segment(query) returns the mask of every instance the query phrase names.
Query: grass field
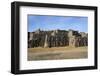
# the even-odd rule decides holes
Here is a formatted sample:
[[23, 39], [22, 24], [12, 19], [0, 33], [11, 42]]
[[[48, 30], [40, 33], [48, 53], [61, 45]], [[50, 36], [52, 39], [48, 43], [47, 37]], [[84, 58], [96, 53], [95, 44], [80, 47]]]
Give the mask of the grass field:
[[52, 60], [65, 59], [74, 59], [87, 58], [88, 56], [88, 52], [87, 47], [59, 47], [45, 48], [37, 47], [39, 48], [28, 48], [28, 59], [29, 61], [36, 60]]

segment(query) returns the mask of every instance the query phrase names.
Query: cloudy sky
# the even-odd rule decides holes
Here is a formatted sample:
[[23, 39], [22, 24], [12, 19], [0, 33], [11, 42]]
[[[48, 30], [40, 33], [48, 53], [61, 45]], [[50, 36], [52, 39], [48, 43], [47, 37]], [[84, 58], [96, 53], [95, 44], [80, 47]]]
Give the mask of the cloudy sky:
[[88, 32], [88, 17], [73, 16], [52, 16], [48, 15], [50, 16], [44, 15], [28, 15], [28, 32], [36, 31], [37, 29], [46, 30], [57, 30], [55, 29], [66, 30], [71, 29], [80, 31], [81, 32]]

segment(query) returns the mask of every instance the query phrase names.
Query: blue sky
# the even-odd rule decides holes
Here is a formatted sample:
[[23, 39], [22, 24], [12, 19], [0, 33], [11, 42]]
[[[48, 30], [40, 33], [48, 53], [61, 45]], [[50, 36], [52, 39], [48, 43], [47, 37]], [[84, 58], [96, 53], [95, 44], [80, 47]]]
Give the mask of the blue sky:
[[67, 30], [71, 29], [80, 31], [81, 32], [88, 32], [88, 17], [73, 16], [54, 16], [40, 15], [28, 15], [28, 32], [32, 32], [38, 30], [36, 29], [47, 30], [54, 30], [58, 29], [63, 30]]

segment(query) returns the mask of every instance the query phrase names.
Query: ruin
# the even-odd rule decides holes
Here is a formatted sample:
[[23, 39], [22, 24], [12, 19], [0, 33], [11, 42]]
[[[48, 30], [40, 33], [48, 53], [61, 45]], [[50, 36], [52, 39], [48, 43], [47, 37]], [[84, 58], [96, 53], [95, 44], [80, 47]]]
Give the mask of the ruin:
[[28, 48], [41, 47], [45, 48], [50, 47], [48, 48], [55, 47], [67, 46], [74, 47], [87, 46], [88, 44], [88, 34], [84, 32], [80, 32], [80, 33], [77, 31], [69, 29], [68, 31], [64, 30], [58, 30], [60, 29], [54, 30], [44, 31], [39, 29], [36, 31], [32, 32], [28, 32]]

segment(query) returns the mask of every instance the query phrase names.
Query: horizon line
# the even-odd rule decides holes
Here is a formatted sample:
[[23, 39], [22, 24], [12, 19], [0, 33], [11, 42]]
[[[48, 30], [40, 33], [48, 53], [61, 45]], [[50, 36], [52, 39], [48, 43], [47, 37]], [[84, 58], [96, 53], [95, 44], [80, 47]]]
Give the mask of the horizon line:
[[[34, 31], [27, 31], [30, 32], [35, 32], [39, 30], [42, 31], [55, 31], [53, 30], [49, 30], [51, 29], [47, 30], [42, 30], [44, 29], [40, 30], [42, 29], [38, 29]], [[77, 30], [70, 29], [66, 30], [63, 31], [69, 31], [69, 30], [81, 32], [88, 33], [88, 32], [81, 31]], [[57, 30], [61, 30], [59, 29], [54, 29]]]

